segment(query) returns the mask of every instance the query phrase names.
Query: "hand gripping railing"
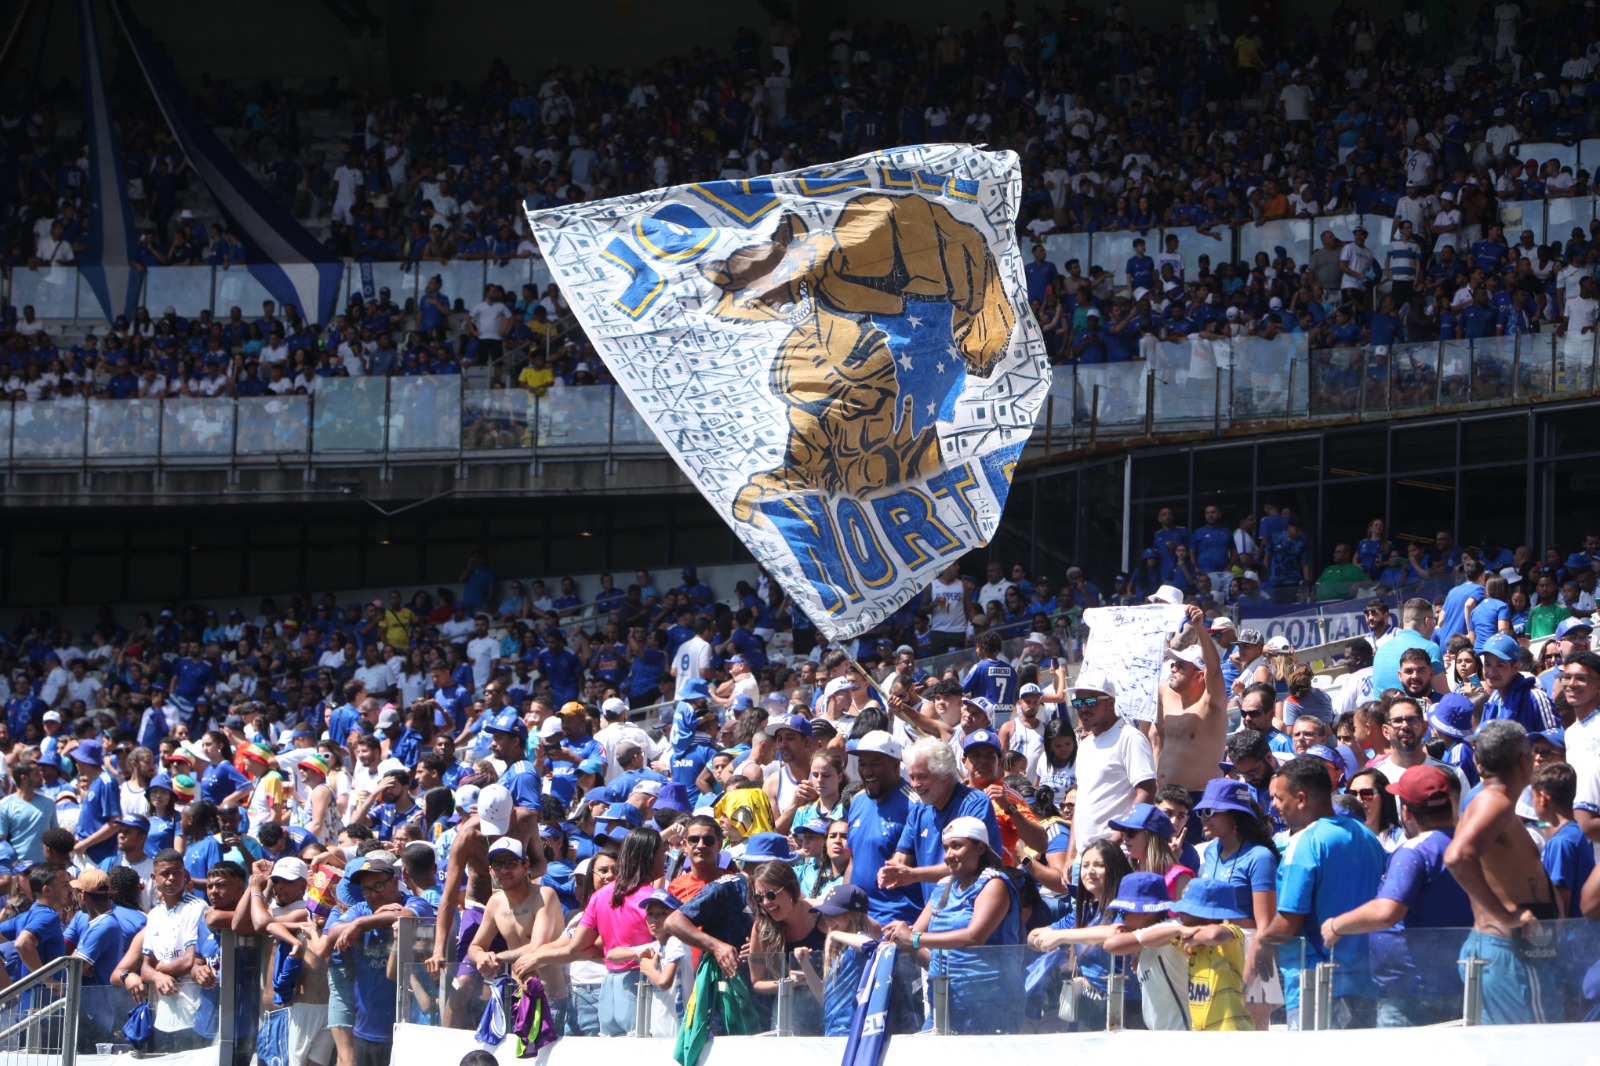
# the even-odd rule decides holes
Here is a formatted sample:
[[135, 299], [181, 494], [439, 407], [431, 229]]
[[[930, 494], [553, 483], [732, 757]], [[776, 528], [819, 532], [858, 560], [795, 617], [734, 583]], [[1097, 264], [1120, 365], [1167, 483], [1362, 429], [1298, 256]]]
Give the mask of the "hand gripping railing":
[[74, 1066], [77, 1053], [78, 1022], [82, 1006], [82, 985], [84, 960], [75, 956], [66, 956], [54, 960], [0, 992], [0, 1063], [23, 1062], [36, 1066], [59, 1055], [60, 1066]]

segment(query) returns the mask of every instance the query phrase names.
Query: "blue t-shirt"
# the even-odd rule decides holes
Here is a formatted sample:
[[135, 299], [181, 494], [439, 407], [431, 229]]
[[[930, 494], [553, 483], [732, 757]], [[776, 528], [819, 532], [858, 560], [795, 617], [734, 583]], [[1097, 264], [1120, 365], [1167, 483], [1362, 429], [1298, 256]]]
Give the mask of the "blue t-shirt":
[[[80, 808], [75, 838], [81, 841], [87, 838], [120, 815], [120, 785], [109, 772], [104, 771], [92, 782]], [[95, 864], [116, 852], [117, 846], [116, 836], [112, 835], [87, 850], [87, 855]]]
[[1483, 585], [1471, 582], [1464, 582], [1450, 590], [1446, 595], [1441, 611], [1439, 624], [1432, 638], [1440, 647], [1446, 646], [1450, 637], [1469, 630], [1465, 610], [1466, 600], [1471, 599], [1481, 603], [1485, 598], [1486, 593]]
[[233, 793], [249, 788], [251, 783], [248, 778], [227, 761], [209, 767], [204, 771], [200, 783], [200, 798], [217, 805]]
[[1276, 890], [1277, 855], [1273, 849], [1254, 843], [1246, 842], [1230, 857], [1223, 859], [1220, 844], [1215, 844], [1207, 850], [1201, 859], [1197, 872], [1199, 877], [1224, 881], [1241, 889], [1244, 894], [1240, 900], [1253, 915], [1253, 902], [1249, 898], [1250, 893]]
[[0, 845], [0, 854], [8, 846], [14, 852], [14, 856], [36, 864], [44, 861], [45, 855], [42, 840], [43, 832], [56, 825], [56, 805], [51, 798], [36, 792], [31, 801], [25, 801], [15, 793], [0, 800], [0, 833], [6, 837], [7, 845]]
[[849, 823], [849, 844], [852, 855], [851, 882], [866, 892], [868, 899], [868, 916], [881, 924], [894, 920], [914, 921], [921, 912], [921, 896], [912, 886], [890, 889], [878, 888], [877, 871], [896, 851], [914, 802], [911, 788], [903, 782], [882, 800], [875, 800], [863, 790], [854, 796], [846, 816]]
[[[128, 931], [123, 920], [116, 912], [128, 908], [115, 908], [92, 920], [76, 946], [76, 954], [89, 961], [84, 976], [85, 985], [109, 985], [111, 975], [131, 942], [133, 933]], [[141, 919], [137, 928], [143, 928], [144, 915], [136, 911], [131, 911]]]
[[[23, 932], [32, 932], [36, 939], [38, 959], [44, 965], [66, 954], [62, 922], [56, 912], [40, 903], [35, 903], [27, 910], [0, 924], [0, 934], [13, 943]], [[24, 973], [31, 972], [24, 965]]]
[[[454, 730], [458, 733], [465, 728], [468, 713], [473, 702], [472, 692], [462, 685], [456, 684], [446, 689], [435, 689], [433, 699], [446, 714], [450, 716], [454, 724]], [[336, 739], [342, 743], [343, 738], [335, 734]]]
[[628, 678], [630, 698], [641, 698], [655, 693], [658, 688], [659, 680], [666, 668], [666, 655], [660, 648], [643, 648], [631, 665]]
[[564, 647], [558, 653], [547, 649], [538, 654], [536, 661], [539, 672], [552, 685], [552, 697], [555, 705], [559, 706], [578, 698], [583, 674], [583, 665], [576, 655]]
[[1209, 573], [1222, 571], [1227, 568], [1232, 541], [1231, 532], [1219, 526], [1204, 526], [1195, 530], [1190, 536], [1190, 547], [1198, 569]]
[[973, 665], [962, 682], [963, 693], [970, 697], [986, 698], [994, 704], [995, 711], [1010, 710], [1015, 703], [1016, 683], [1015, 672], [1010, 664], [996, 659], [985, 659]]
[[507, 767], [499, 782], [510, 792], [515, 806], [535, 810], [542, 807], [543, 783], [532, 762], [524, 759]]
[[[986, 793], [957, 782], [946, 804], [939, 810], [921, 802], [913, 803], [895, 850], [911, 856], [911, 866], [926, 867], [944, 864], [942, 830], [956, 817], [971, 816], [983, 821], [988, 832], [990, 848], [998, 855], [1003, 853], [1002, 840], [991, 802]], [[919, 908], [931, 898], [934, 884], [920, 883], [912, 887], [916, 891]]]
[[[1301, 933], [1305, 941], [1304, 965], [1308, 967], [1335, 960], [1341, 964], [1335, 971], [1333, 995], [1374, 995], [1369, 965], [1367, 934], [1344, 936], [1336, 947], [1337, 961], [1323, 944], [1320, 923], [1369, 902], [1377, 894], [1387, 857], [1380, 842], [1362, 822], [1343, 816], [1321, 818], [1290, 839], [1277, 874], [1278, 912], [1306, 916]], [[1300, 960], [1295, 952], [1279, 952], [1279, 964], [1285, 975], [1286, 1007], [1293, 1008], [1300, 1006]]]
[[1509, 624], [1511, 620], [1511, 612], [1508, 604], [1502, 600], [1491, 598], [1484, 598], [1473, 608], [1469, 623], [1474, 642], [1473, 646], [1475, 652], [1481, 653], [1486, 642], [1499, 631], [1499, 624], [1502, 620]]
[[1577, 823], [1569, 821], [1548, 838], [1541, 856], [1544, 867], [1556, 891], [1566, 894], [1566, 914], [1570, 917], [1580, 916], [1579, 896], [1596, 863], [1592, 844], [1588, 841]]
[[415, 804], [405, 812], [399, 812], [395, 803], [383, 803], [375, 806], [369, 811], [373, 829], [378, 838], [386, 841], [392, 839], [396, 827], [405, 824], [412, 824], [422, 829], [424, 812], [422, 806]]
[[1451, 944], [1457, 950], [1447, 950], [1443, 934], [1405, 935], [1406, 930], [1433, 929], [1468, 929], [1474, 924], [1470, 900], [1444, 864], [1444, 854], [1453, 836], [1454, 829], [1425, 831], [1401, 843], [1391, 855], [1377, 897], [1398, 902], [1408, 907], [1406, 917], [1392, 928], [1370, 934], [1371, 972], [1380, 995], [1458, 996], [1461, 982], [1456, 962], [1460, 936]]
[[[396, 983], [386, 972], [394, 932], [391, 927], [371, 930], [363, 934], [352, 948], [344, 953], [347, 964], [353, 964], [353, 982], [356, 1016], [353, 1032], [356, 1037], [370, 1042], [385, 1043], [392, 1041], [395, 1016]], [[344, 923], [373, 914], [370, 906], [363, 900], [328, 922], [328, 931]], [[436, 912], [426, 900], [416, 896], [403, 896], [402, 905], [420, 918], [431, 918]]]
[[[555, 760], [551, 760], [551, 779], [549, 785], [551, 795], [560, 800], [564, 806], [569, 806], [576, 796], [578, 764]], [[564, 746], [579, 758], [579, 762], [604, 756], [602, 746], [590, 736], [579, 742], [567, 741]]]
[[1398, 671], [1402, 654], [1410, 648], [1417, 647], [1429, 652], [1431, 664], [1435, 674], [1442, 674], [1444, 670], [1442, 659], [1439, 653], [1441, 645], [1425, 638], [1413, 630], [1401, 630], [1377, 649], [1374, 658], [1372, 677], [1372, 690], [1378, 693], [1390, 688], [1399, 688]]

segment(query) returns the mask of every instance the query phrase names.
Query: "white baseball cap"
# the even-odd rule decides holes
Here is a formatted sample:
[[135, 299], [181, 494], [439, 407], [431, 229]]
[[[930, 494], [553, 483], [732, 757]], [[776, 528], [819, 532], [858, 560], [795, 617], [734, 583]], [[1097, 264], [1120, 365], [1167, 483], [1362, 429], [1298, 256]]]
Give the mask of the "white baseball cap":
[[1048, 644], [1048, 638], [1046, 634], [1036, 631], [1028, 634], [1025, 640], [1025, 644], [1038, 644], [1042, 646]]
[[849, 749], [851, 755], [876, 754], [899, 760], [903, 755], [902, 745], [887, 732], [882, 730], [874, 730], [868, 732], [854, 742], [854, 746]]
[[1198, 668], [1204, 668], [1203, 654], [1199, 645], [1190, 645], [1180, 649], [1167, 649], [1165, 655], [1166, 659], [1183, 662]]
[[860, 686], [851, 678], [847, 676], [842, 676], [830, 680], [824, 690], [824, 698], [829, 699], [841, 692], [858, 690]]
[[476, 809], [480, 795], [480, 785], [462, 785], [454, 793], [456, 809], [459, 814], [471, 813]]
[[1036, 684], [1029, 683], [1022, 686], [1018, 693], [1018, 698], [1034, 695], [1043, 695], [1043, 690]]
[[58, 724], [62, 721], [60, 713], [54, 710], [50, 710], [45, 713], [42, 720], [47, 723], [53, 722]]
[[308, 865], [301, 859], [294, 857], [286, 857], [276, 861], [270, 875], [271, 880], [291, 881], [308, 879], [309, 875]]
[[477, 812], [482, 830], [489, 836], [502, 836], [509, 831], [514, 810], [514, 802], [509, 790], [503, 785], [497, 783], [482, 787], [478, 797]]
[[1156, 592], [1148, 597], [1148, 602], [1155, 603], [1159, 602], [1171, 605], [1182, 605], [1184, 597], [1182, 591], [1171, 585], [1161, 585]]
[[650, 780], [638, 780], [633, 783], [631, 787], [631, 791], [651, 796], [659, 797], [661, 789], [661, 782]]
[[554, 716], [539, 724], [538, 735], [541, 740], [548, 740], [554, 737], [564, 736], [564, 729], [559, 718]]
[[1292, 645], [1283, 635], [1276, 635], [1267, 640], [1263, 650], [1268, 653], [1282, 653], [1291, 652], [1294, 650]]
[[988, 829], [981, 819], [971, 816], [961, 816], [953, 819], [942, 829], [941, 840], [966, 839], [982, 843], [987, 847], [989, 843]]
[[602, 715], [606, 717], [624, 717], [628, 714], [629, 708], [628, 703], [617, 697], [613, 697], [604, 701], [601, 707]]
[[526, 856], [525, 849], [521, 841], [511, 837], [503, 837], [489, 846], [487, 854], [491, 857], [498, 853], [509, 853], [519, 860], [525, 860]]
[[391, 773], [410, 774], [410, 768], [403, 762], [393, 757], [382, 760], [378, 765], [374, 774], [380, 778]]
[[1083, 669], [1072, 685], [1072, 690], [1097, 693], [1116, 698], [1117, 694], [1117, 687], [1113, 679], [1098, 670], [1092, 669]]

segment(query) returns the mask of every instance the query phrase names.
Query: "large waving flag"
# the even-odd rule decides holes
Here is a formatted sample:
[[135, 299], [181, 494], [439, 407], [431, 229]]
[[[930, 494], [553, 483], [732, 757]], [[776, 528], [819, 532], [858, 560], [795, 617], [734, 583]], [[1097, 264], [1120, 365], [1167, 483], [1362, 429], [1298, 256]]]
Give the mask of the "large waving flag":
[[130, 263], [136, 248], [133, 215], [121, 162], [121, 149], [112, 114], [109, 86], [106, 81], [101, 53], [101, 40], [91, 0], [78, 0], [81, 70], [84, 83], [84, 135], [88, 150], [90, 189], [85, 249], [77, 258], [80, 274], [89, 286], [108, 322], [122, 315], [131, 319], [137, 306], [142, 279]]
[[1029, 310], [1015, 230], [1021, 183], [1017, 156], [952, 144], [893, 149], [820, 168], [741, 181], [711, 182], [529, 213], [530, 225], [564, 294], [614, 375], [679, 465], [823, 633], [840, 640], [865, 632], [921, 591], [951, 561], [989, 541], [999, 523], [1013, 471], [1047, 391], [1050, 369], [1040, 332]]

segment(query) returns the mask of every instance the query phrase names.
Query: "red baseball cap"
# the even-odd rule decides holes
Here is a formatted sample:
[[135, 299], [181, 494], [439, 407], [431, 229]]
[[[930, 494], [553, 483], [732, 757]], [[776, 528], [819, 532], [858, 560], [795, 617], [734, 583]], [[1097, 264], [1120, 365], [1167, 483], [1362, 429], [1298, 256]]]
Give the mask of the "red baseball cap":
[[1412, 807], [1425, 808], [1445, 807], [1451, 803], [1449, 795], [1450, 775], [1435, 766], [1422, 765], [1412, 767], [1404, 771], [1399, 780], [1386, 786], [1386, 791], [1398, 797]]

